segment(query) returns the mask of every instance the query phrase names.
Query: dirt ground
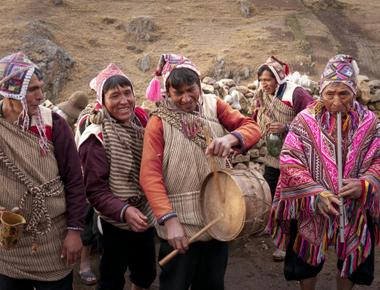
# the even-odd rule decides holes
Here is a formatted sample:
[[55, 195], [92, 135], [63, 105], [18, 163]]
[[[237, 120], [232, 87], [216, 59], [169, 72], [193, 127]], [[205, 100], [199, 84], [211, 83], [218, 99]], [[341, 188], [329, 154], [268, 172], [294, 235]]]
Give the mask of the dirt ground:
[[[272, 255], [274, 248], [270, 238], [266, 236], [261, 236], [243, 240], [239, 240], [231, 242], [230, 247], [230, 254], [229, 261], [225, 278], [225, 290], [254, 290], [273, 289], [290, 290], [299, 289], [298, 282], [287, 282], [283, 275], [283, 262], [272, 262]], [[335, 277], [337, 272], [336, 267], [336, 259], [333, 250], [330, 251], [323, 269], [319, 276], [317, 287], [320, 290], [335, 290], [336, 286]], [[368, 290], [366, 289], [380, 290], [380, 250], [377, 248], [375, 256], [375, 279], [371, 287], [363, 286], [355, 286], [354, 290]], [[85, 286], [80, 283], [76, 267], [76, 272], [74, 276], [75, 282], [75, 290], [95, 290], [96, 286]], [[98, 255], [94, 254], [92, 260], [92, 265], [97, 272], [98, 259]], [[153, 290], [158, 289], [158, 279], [157, 277], [151, 288]], [[124, 290], [130, 289], [129, 281]], [[156, 271], [159, 273], [159, 266]], [[125, 278], [128, 280], [128, 273]]]

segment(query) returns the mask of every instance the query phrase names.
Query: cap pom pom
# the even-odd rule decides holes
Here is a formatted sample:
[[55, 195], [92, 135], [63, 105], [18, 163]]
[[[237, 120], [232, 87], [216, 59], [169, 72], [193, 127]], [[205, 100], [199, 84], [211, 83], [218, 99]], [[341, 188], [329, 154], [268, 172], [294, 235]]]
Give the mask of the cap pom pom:
[[160, 81], [157, 76], [153, 78], [149, 84], [149, 85], [146, 92], [146, 96], [149, 101], [151, 101], [155, 102], [160, 101], [163, 99], [161, 93], [161, 88]]

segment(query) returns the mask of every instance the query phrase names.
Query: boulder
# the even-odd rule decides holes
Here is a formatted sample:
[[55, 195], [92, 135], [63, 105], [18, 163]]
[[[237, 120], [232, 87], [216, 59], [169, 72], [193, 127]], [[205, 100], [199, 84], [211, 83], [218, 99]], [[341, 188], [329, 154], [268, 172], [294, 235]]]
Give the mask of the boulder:
[[258, 81], [257, 80], [252, 83], [250, 83], [247, 85], [248, 89], [255, 90], [258, 88]]
[[214, 94], [215, 88], [214, 90], [214, 86], [202, 83], [201, 82], [202, 91], [207, 94]]
[[150, 17], [146, 16], [140, 16], [134, 18], [128, 23], [127, 28], [127, 32], [130, 34], [134, 35], [137, 41], [138, 40], [150, 42], [154, 41], [158, 39], [158, 34], [156, 33], [158, 28], [157, 26]]
[[379, 102], [380, 100], [380, 89], [378, 89], [373, 93], [375, 94], [371, 95], [371, 102]]
[[236, 163], [240, 163], [249, 162], [250, 161], [250, 157], [251, 156], [247, 155], [240, 154], [236, 156], [232, 159], [232, 163], [234, 164]]
[[357, 78], [358, 83], [363, 82], [361, 81], [368, 82], [369, 80], [368, 76], [364, 75], [358, 75]]
[[249, 154], [251, 159], [260, 157], [260, 150], [258, 149], [251, 149], [248, 151], [248, 155]]
[[143, 72], [145, 72], [149, 70], [151, 66], [151, 63], [149, 54], [145, 54], [144, 56], [138, 59], [137, 65], [139, 69]]
[[236, 84], [234, 80], [232, 79], [222, 79], [218, 81], [218, 84], [222, 87], [226, 86], [230, 88], [236, 86]]
[[214, 78], [206, 76], [206, 77], [203, 78], [202, 82], [205, 84], [209, 85], [213, 85], [217, 82], [216, 81]]
[[60, 5], [64, 4], [63, 3], [63, 0], [52, 0], [53, 4], [57, 6]]
[[380, 89], [380, 80], [372, 80], [368, 82], [368, 85], [370, 89], [370, 92], [371, 94], [376, 93], [374, 92], [378, 89]]
[[[226, 86], [221, 86], [218, 84], [219, 89], [218, 89], [220, 96], [224, 97], [223, 98], [227, 96], [229, 93], [229, 88]], [[214, 87], [215, 89], [215, 86]]]
[[251, 17], [254, 12], [255, 8], [254, 10], [253, 1], [251, 0], [240, 0], [240, 13], [243, 17], [247, 18]]
[[74, 59], [62, 48], [56, 44], [54, 36], [43, 22], [35, 21], [28, 24], [29, 30], [23, 38], [23, 46], [20, 48], [30, 57], [32, 61], [38, 65], [43, 73], [43, 78], [45, 85], [44, 91], [47, 99], [49, 99], [54, 103], [59, 97], [59, 93], [63, 86], [69, 76], [69, 74], [75, 63]]
[[365, 105], [371, 102], [372, 96], [370, 95], [370, 91], [369, 84], [370, 83], [362, 81], [364, 82], [360, 82], [358, 86], [359, 89], [358, 96], [359, 101]]
[[248, 168], [248, 166], [246, 164], [242, 163], [238, 163], [234, 165], [234, 169], [238, 169], [247, 170]]

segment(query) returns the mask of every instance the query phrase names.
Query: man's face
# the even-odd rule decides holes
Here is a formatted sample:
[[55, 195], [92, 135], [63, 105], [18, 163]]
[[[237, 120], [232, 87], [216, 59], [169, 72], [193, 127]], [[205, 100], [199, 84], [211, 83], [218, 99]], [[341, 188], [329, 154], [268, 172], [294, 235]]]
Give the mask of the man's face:
[[275, 92], [277, 87], [277, 83], [276, 79], [272, 76], [270, 72], [266, 70], [265, 69], [259, 78], [259, 82], [261, 86], [264, 91], [265, 92], [270, 95], [274, 95]]
[[354, 94], [350, 88], [343, 83], [331, 83], [323, 90], [322, 95], [322, 100], [327, 110], [331, 113], [335, 113], [340, 112], [344, 113], [349, 112], [353, 104]]
[[184, 112], [190, 113], [195, 111], [197, 107], [197, 103], [199, 99], [200, 95], [200, 89], [198, 84], [194, 83], [191, 85], [183, 84], [179, 89], [176, 89], [170, 86], [168, 91], [169, 95], [176, 107]]
[[107, 91], [104, 96], [104, 105], [111, 116], [118, 121], [124, 123], [130, 121], [133, 111], [135, 107], [135, 97], [132, 88], [129, 86], [124, 86], [122, 87], [118, 86], [114, 88]]
[[44, 84], [42, 80], [39, 80], [35, 74], [33, 74], [30, 81], [27, 91], [26, 95], [26, 99], [28, 108], [28, 115], [31, 116], [36, 115], [38, 111], [38, 107], [41, 103], [43, 101], [44, 97], [42, 89]]

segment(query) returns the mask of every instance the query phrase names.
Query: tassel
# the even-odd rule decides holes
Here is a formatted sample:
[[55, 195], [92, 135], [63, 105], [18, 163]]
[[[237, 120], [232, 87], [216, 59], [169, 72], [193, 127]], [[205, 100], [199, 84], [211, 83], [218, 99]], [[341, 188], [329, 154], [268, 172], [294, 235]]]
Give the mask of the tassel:
[[285, 64], [284, 67], [284, 72], [287, 77], [290, 73], [290, 68], [288, 64]]
[[146, 96], [148, 100], [155, 102], [160, 101], [163, 99], [161, 94], [161, 90], [160, 81], [156, 75], [151, 81], [146, 91]]

